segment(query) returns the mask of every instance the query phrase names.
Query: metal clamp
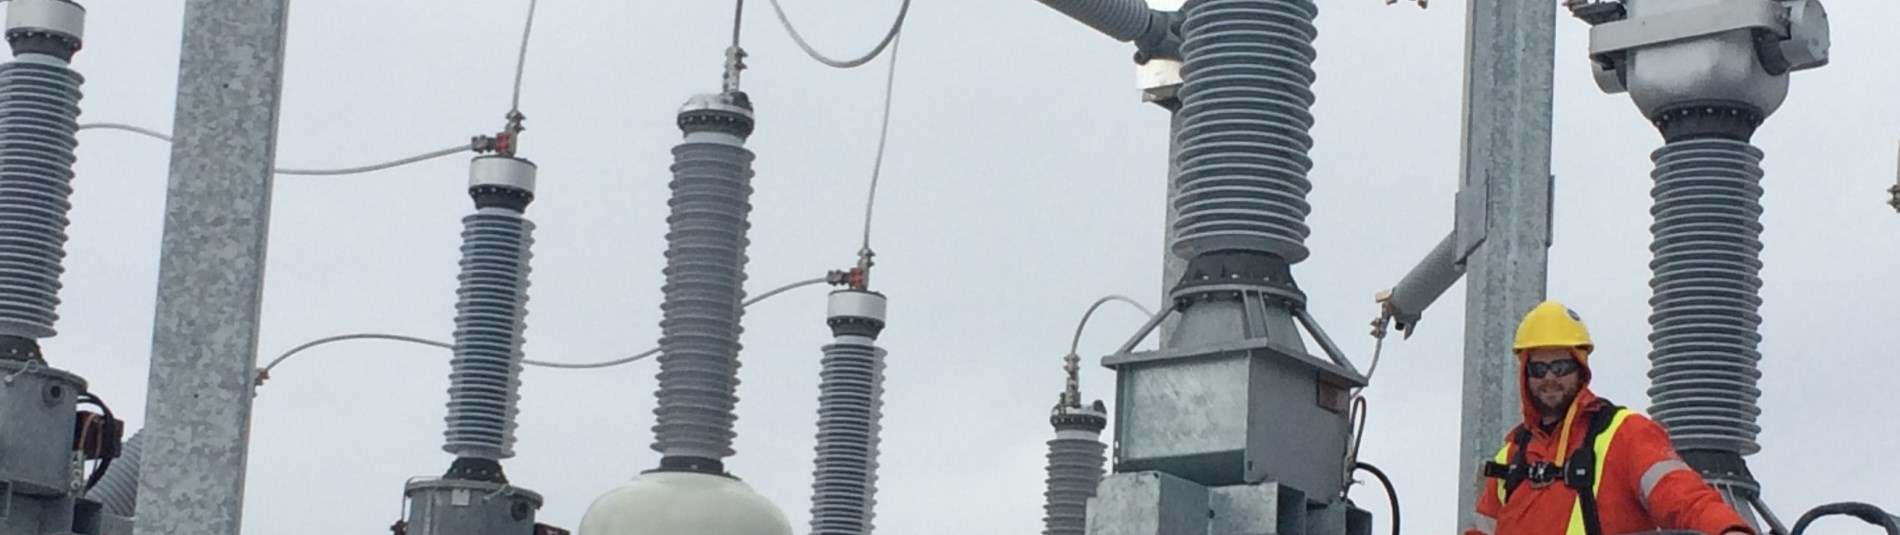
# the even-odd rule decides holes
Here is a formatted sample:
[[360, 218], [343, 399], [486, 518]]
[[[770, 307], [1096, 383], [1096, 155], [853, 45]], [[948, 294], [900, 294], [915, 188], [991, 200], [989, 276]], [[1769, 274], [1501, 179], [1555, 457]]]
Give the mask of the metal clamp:
[[1829, 40], [1825, 9], [1818, 0], [1733, 0], [1598, 24], [1591, 28], [1589, 53], [1595, 64], [1595, 79], [1600, 89], [1611, 94], [1626, 92], [1627, 63], [1630, 53], [1641, 49], [1741, 30], [1753, 30], [1756, 35], [1758, 59], [1769, 74], [1775, 75], [1827, 65]]

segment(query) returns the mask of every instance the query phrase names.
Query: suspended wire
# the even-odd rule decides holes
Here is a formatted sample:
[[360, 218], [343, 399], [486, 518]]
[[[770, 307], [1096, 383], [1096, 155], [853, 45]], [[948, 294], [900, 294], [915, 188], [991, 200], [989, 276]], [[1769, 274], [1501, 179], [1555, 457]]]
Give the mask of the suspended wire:
[[92, 123], [82, 124], [78, 126], [78, 130], [97, 129], [105, 129], [126, 131], [140, 134], [158, 139], [169, 143], [173, 140], [169, 135], [153, 130], [127, 124], [102, 122], [100, 123]]
[[1146, 317], [1153, 317], [1154, 313], [1133, 299], [1122, 295], [1111, 295], [1100, 298], [1089, 307], [1076, 327], [1069, 354], [1076, 354], [1079, 347], [1079, 340], [1092, 314], [1101, 306], [1111, 301], [1117, 301], [1129, 304], [1141, 312]]
[[[258, 371], [256, 380], [258, 384], [269, 378], [270, 371], [294, 355], [319, 346], [345, 341], [371, 339], [412, 343], [445, 349], [454, 349], [453, 343], [403, 335], [380, 333], [354, 333], [321, 338], [296, 346], [280, 355]], [[612, 360], [589, 363], [563, 363], [523, 359], [523, 365], [560, 369], [593, 369], [610, 367], [634, 362], [661, 352], [658, 347], [630, 356]], [[828, 282], [826, 276], [796, 282], [773, 289], [745, 300], [741, 306], [748, 306], [794, 289]]]
[[[472, 141], [462, 144], [396, 160], [369, 165], [336, 169], [300, 169], [282, 168], [274, 169], [275, 173], [285, 175], [332, 176], [359, 174], [383, 170], [475, 150], [477, 143]], [[136, 133], [168, 142], [174, 141], [171, 136], [150, 129], [119, 123], [88, 123], [78, 126], [79, 130], [95, 129], [118, 130]]]
[[1394, 485], [1386, 474], [1375, 466], [1368, 463], [1356, 462], [1352, 465], [1352, 469], [1368, 471], [1379, 480], [1387, 495], [1392, 516], [1391, 529], [1392, 535], [1400, 535], [1400, 510], [1399, 499]]
[[779, 21], [798, 46], [813, 59], [833, 68], [848, 69], [864, 65], [878, 56], [895, 41], [903, 25], [911, 4], [911, 0], [903, 0], [900, 10], [888, 32], [872, 50], [863, 56], [849, 60], [837, 60], [826, 56], [811, 46], [798, 31], [788, 18], [779, 0], [769, 0]]
[[741, 39], [744, 8], [745, 3], [744, 0], [736, 0], [732, 35], [731, 40], [731, 46], [736, 48], [741, 45]]
[[382, 163], [356, 167], [337, 169], [276, 169], [277, 174], [290, 175], [321, 176], [334, 176], [359, 174], [388, 169], [456, 154], [473, 150], [473, 143], [466, 143], [459, 146], [449, 147], [414, 156]]
[[525, 65], [536, 9], [538, 5], [538, 0], [530, 0], [519, 49], [517, 65], [514, 79], [513, 92], [511, 103], [510, 115], [514, 115], [519, 113], [521, 95], [525, 69]]
[[882, 115], [866, 203], [863, 230], [862, 251], [868, 253], [870, 249], [870, 240], [874, 206], [888, 139], [894, 92], [894, 84], [898, 62], [898, 47], [901, 36], [901, 30], [892, 42], [884, 92]]
[[1375, 346], [1371, 358], [1369, 367], [1364, 377], [1369, 384], [1378, 366], [1382, 352], [1384, 337], [1379, 337], [1375, 339]]

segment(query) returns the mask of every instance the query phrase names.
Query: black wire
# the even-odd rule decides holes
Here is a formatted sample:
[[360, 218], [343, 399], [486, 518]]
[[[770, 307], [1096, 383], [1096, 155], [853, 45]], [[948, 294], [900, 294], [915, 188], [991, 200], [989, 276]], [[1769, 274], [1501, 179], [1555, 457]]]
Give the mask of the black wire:
[[1380, 481], [1388, 496], [1392, 514], [1391, 529], [1392, 535], [1400, 535], [1400, 509], [1399, 500], [1394, 486], [1388, 476], [1380, 469], [1366, 462], [1355, 462], [1354, 468], [1358, 470], [1364, 470], [1372, 474]]
[[744, 11], [744, 0], [736, 0], [735, 5], [731, 47], [739, 47], [741, 43], [741, 39]]
[[112, 436], [111, 429], [117, 421], [109, 407], [103, 400], [89, 392], [79, 395], [77, 401], [90, 404], [98, 407], [105, 418], [105, 435], [101, 437], [101, 447], [104, 451], [99, 463], [88, 477], [84, 487], [84, 491], [90, 491], [101, 479], [117, 456], [116, 450], [118, 437]]
[[1805, 513], [1796, 523], [1791, 531], [1791, 535], [1801, 535], [1810, 523], [1821, 517], [1832, 515], [1844, 515], [1856, 517], [1870, 524], [1881, 527], [1890, 535], [1900, 535], [1900, 521], [1877, 506], [1858, 502], [1840, 502], [1819, 506]]

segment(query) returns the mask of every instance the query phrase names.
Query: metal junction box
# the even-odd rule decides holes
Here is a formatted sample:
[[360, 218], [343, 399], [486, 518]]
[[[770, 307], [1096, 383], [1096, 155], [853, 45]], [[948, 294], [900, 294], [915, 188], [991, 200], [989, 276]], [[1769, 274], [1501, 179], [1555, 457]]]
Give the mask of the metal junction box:
[[1350, 390], [1365, 385], [1363, 376], [1330, 362], [1265, 338], [1213, 345], [1114, 355], [1102, 359], [1103, 364], [1117, 371], [1118, 404], [1116, 408], [1114, 471], [1118, 473], [1151, 470], [1166, 472], [1208, 487], [1218, 487], [1274, 481], [1316, 498], [1340, 494], [1346, 475], [1345, 459], [1350, 431]]

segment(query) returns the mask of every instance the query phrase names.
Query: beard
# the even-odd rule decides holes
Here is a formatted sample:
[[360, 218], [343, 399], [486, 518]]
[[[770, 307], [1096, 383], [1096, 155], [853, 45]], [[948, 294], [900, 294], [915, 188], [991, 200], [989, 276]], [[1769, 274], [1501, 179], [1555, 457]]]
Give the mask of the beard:
[[1565, 388], [1561, 386], [1549, 386], [1533, 392], [1534, 405], [1541, 415], [1551, 417], [1561, 417], [1575, 398], [1577, 390]]

